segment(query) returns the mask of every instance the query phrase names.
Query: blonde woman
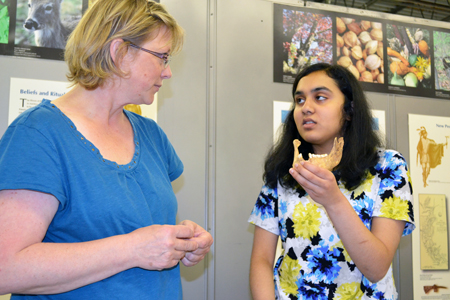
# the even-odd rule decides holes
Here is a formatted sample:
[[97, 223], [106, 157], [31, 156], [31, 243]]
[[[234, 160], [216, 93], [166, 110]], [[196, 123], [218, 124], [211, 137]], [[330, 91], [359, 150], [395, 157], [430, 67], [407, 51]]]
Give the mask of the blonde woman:
[[165, 134], [155, 122], [123, 109], [128, 104], [151, 104], [155, 94], [172, 75], [169, 64], [170, 57], [182, 48], [183, 30], [161, 4], [145, 0], [101, 0], [90, 7], [68, 40], [65, 58], [69, 67], [68, 79], [75, 85], [71, 91], [54, 101], [43, 100], [41, 104], [21, 114], [9, 127], [0, 142], [0, 290], [0, 294], [11, 293], [13, 299], [182, 299], [179, 261], [190, 267], [202, 260], [212, 244], [212, 236], [193, 221], [184, 221], [176, 226], [177, 201], [170, 183], [183, 173], [183, 165]]

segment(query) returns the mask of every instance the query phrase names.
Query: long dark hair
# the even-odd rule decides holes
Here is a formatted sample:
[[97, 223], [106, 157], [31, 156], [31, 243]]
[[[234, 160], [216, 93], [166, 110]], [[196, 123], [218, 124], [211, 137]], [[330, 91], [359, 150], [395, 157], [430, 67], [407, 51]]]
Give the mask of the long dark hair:
[[[344, 120], [343, 129], [344, 146], [342, 158], [339, 164], [333, 171], [337, 179], [342, 180], [348, 190], [356, 188], [362, 181], [371, 167], [375, 166], [378, 160], [377, 148], [383, 144], [373, 128], [373, 120], [368, 102], [363, 90], [358, 81], [350, 71], [338, 65], [332, 65], [325, 63], [319, 63], [307, 67], [298, 74], [293, 84], [292, 93], [293, 99], [300, 79], [314, 72], [322, 71], [335, 81], [345, 98], [343, 109], [343, 116]], [[292, 165], [294, 153], [293, 140], [298, 138], [301, 142], [299, 150], [303, 157], [308, 157], [308, 153], [314, 153], [312, 145], [304, 140], [298, 132], [293, 115], [295, 104], [294, 99], [291, 111], [287, 115], [283, 125], [281, 134], [278, 140], [272, 147], [266, 157], [263, 177], [265, 184], [272, 188], [276, 187], [278, 180], [283, 187], [295, 189], [299, 185], [290, 175], [288, 171]]]

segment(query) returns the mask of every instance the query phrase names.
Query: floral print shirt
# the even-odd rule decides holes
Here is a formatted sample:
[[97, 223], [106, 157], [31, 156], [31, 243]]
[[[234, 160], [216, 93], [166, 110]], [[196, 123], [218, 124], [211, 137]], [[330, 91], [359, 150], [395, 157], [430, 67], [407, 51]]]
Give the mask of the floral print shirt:
[[[278, 184], [276, 189], [263, 186], [250, 217], [249, 222], [281, 237], [283, 250], [275, 265], [274, 276], [276, 299], [309, 299], [313, 300], [346, 299], [398, 299], [391, 266], [383, 279], [374, 284], [364, 277], [353, 262], [342, 243], [338, 234], [323, 208], [317, 205], [303, 189], [295, 190], [285, 189]], [[362, 184], [352, 191], [347, 190], [342, 183], [338, 182], [341, 191], [346, 197], [366, 227], [370, 230], [372, 217], [383, 217], [398, 220], [407, 221], [402, 236], [410, 234], [415, 228], [414, 223], [411, 180], [405, 159], [400, 153], [392, 150], [378, 150], [379, 162], [370, 172]]]

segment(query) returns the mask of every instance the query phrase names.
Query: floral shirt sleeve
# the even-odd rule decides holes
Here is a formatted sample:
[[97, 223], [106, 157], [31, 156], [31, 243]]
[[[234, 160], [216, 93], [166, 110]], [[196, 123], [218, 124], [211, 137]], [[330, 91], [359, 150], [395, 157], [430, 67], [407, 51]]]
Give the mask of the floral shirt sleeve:
[[414, 223], [412, 189], [410, 174], [405, 160], [401, 154], [395, 151], [389, 150], [384, 151], [380, 151], [380, 158], [379, 162], [375, 167], [375, 171], [380, 179], [379, 188], [377, 193], [378, 201], [375, 201], [373, 216], [389, 218], [395, 220], [406, 221], [406, 225], [402, 235], [405, 236], [411, 233], [415, 227]]
[[279, 235], [279, 231], [277, 219], [278, 214], [277, 207], [277, 189], [272, 189], [266, 186], [263, 186], [248, 221], [253, 224], [258, 226], [274, 234]]

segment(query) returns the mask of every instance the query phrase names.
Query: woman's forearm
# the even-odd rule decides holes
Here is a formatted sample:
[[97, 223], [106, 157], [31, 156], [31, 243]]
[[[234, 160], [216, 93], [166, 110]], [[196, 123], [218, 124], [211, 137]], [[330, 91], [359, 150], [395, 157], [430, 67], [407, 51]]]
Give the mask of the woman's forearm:
[[89, 242], [65, 244], [45, 243], [38, 243], [31, 245], [6, 259], [1, 261], [0, 283], [0, 293], [37, 294], [50, 294], [66, 292], [106, 278], [127, 269], [132, 266], [131, 254], [127, 246], [127, 236], [116, 236], [108, 238]]
[[405, 222], [375, 217], [372, 221], [372, 230], [367, 229], [346, 199], [344, 195], [340, 195], [344, 198], [338, 204], [326, 209], [328, 214], [341, 239], [344, 246], [351, 258], [363, 275], [372, 282], [376, 282], [382, 279], [385, 275], [389, 268], [401, 237]]
[[273, 271], [276, 249], [278, 241], [278, 236], [257, 226], [256, 225], [255, 229], [252, 253], [250, 267], [250, 284], [252, 295], [254, 300], [275, 300], [275, 291]]
[[272, 266], [266, 262], [261, 261], [257, 259], [252, 258], [250, 270], [250, 282], [251, 292], [254, 300], [274, 300], [275, 296], [274, 280], [273, 275], [273, 266]]

